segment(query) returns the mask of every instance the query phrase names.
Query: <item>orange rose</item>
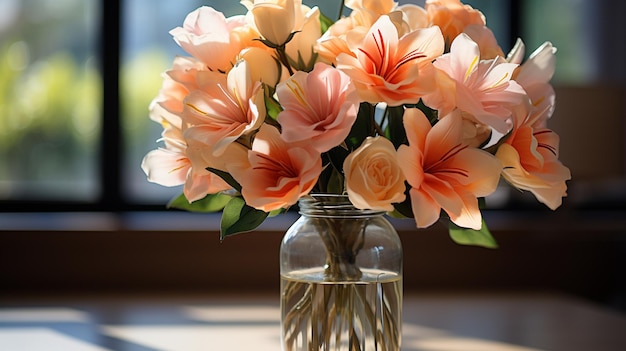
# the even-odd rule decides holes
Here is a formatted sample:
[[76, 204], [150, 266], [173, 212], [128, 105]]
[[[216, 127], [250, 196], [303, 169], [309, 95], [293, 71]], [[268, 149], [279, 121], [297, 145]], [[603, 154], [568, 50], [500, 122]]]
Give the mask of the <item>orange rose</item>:
[[359, 148], [352, 152], [345, 160], [343, 166], [345, 174], [347, 194], [354, 206], [361, 209], [368, 209], [388, 211], [393, 211], [393, 203], [398, 203], [405, 200], [405, 178], [398, 164], [395, 148], [389, 140], [383, 137], [368, 137]]

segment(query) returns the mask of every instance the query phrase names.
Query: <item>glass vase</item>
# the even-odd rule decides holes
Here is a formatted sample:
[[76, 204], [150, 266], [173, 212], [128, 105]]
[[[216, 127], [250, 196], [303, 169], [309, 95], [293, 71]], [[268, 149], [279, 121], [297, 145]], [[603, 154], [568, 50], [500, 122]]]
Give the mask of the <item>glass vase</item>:
[[280, 254], [281, 290], [281, 339], [283, 351], [319, 350], [400, 351], [401, 339], [402, 299], [402, 247], [397, 233], [382, 212], [356, 209], [344, 195], [317, 195], [301, 199], [299, 203], [301, 217], [288, 229], [282, 241]]

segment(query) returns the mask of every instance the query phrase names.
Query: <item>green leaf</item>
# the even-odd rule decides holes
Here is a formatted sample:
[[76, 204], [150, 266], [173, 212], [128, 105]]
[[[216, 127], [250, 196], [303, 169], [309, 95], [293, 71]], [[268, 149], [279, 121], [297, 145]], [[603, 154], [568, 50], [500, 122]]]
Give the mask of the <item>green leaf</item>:
[[363, 101], [360, 105], [356, 120], [351, 129], [350, 133], [346, 139], [346, 143], [349, 149], [353, 150], [359, 147], [362, 143], [368, 136], [372, 135], [371, 133], [374, 129], [372, 124], [375, 111], [375, 107], [371, 104]]
[[189, 203], [183, 193], [173, 199], [167, 204], [167, 208], [173, 208], [193, 212], [216, 212], [221, 211], [230, 200], [231, 196], [220, 193], [215, 194], [209, 194], [202, 199]]
[[484, 210], [486, 207], [486, 198], [484, 197], [479, 197], [477, 198], [478, 202], [478, 205], [480, 210]]
[[500, 146], [505, 143], [510, 136], [512, 132], [512, 130], [505, 134], [507, 135], [502, 136], [500, 140], [494, 144], [486, 148], [484, 148], [484, 150], [494, 155], [496, 154]]
[[426, 116], [429, 120], [432, 126], [433, 125], [438, 121], [438, 111], [431, 108], [425, 105], [421, 99], [420, 100], [415, 106], [417, 108], [421, 110]]
[[[386, 213], [389, 217], [399, 219], [405, 219], [409, 218], [400, 212], [396, 209], [392, 210], [394, 211], [388, 212]], [[395, 207], [395, 204], [394, 205]]]
[[340, 172], [334, 167], [330, 167], [332, 168], [330, 176], [328, 180], [327, 188], [327, 192], [335, 194], [342, 194], [344, 190], [344, 178]]
[[388, 137], [393, 144], [396, 149], [401, 145], [408, 143], [406, 133], [403, 122], [404, 106], [397, 106], [393, 107], [389, 106], [386, 110], [388, 121], [387, 131], [386, 132]]
[[393, 203], [394, 209], [392, 216], [397, 218], [401, 218], [400, 216], [407, 218], [414, 218], [410, 196], [410, 186], [405, 182], [406, 189], [405, 194], [406, 197], [404, 201], [400, 203]]
[[289, 62], [292, 67], [299, 71], [309, 72], [313, 70], [314, 66], [317, 61], [318, 54], [311, 49], [311, 53], [308, 62], [305, 62], [304, 58], [299, 50], [298, 55], [297, 61], [288, 56], [287, 58]]
[[247, 205], [242, 197], [233, 197], [226, 205], [223, 211], [221, 222], [221, 229], [220, 238], [222, 240], [229, 236], [253, 230], [263, 223], [269, 214], [266, 212], [255, 209]]
[[326, 32], [330, 26], [335, 22], [324, 14], [320, 12], [320, 18], [321, 32], [322, 34]]
[[479, 246], [487, 248], [497, 248], [498, 246], [496, 241], [491, 234], [483, 218], [481, 230], [475, 230], [473, 229], [460, 227], [451, 222], [450, 221], [449, 232], [450, 236], [456, 243], [464, 245], [470, 245]]
[[232, 187], [239, 192], [241, 192], [242, 187], [241, 186], [230, 174], [224, 171], [217, 169], [209, 167], [208, 166], [207, 170], [217, 175], [221, 178], [228, 184]]
[[267, 215], [270, 217], [278, 216], [279, 215], [287, 212], [287, 209], [281, 208], [279, 209], [273, 210]]
[[276, 100], [273, 96], [274, 92], [274, 88], [264, 84], [265, 89], [264, 96], [266, 111], [266, 115], [272, 119], [276, 120], [278, 115], [282, 110], [281, 105]]
[[340, 145], [333, 148], [327, 152], [328, 158], [333, 168], [341, 172], [343, 169], [343, 164], [345, 160], [350, 154], [351, 150], [349, 150]]

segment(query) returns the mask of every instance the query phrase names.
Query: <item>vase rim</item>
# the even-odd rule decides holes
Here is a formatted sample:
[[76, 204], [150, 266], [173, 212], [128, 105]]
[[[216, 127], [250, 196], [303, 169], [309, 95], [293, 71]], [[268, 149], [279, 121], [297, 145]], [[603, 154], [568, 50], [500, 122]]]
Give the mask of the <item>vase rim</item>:
[[303, 215], [308, 215], [320, 217], [347, 217], [360, 218], [384, 215], [384, 211], [368, 209], [360, 209], [354, 206], [347, 195], [341, 194], [313, 193], [301, 198], [298, 202], [300, 210], [299, 213]]

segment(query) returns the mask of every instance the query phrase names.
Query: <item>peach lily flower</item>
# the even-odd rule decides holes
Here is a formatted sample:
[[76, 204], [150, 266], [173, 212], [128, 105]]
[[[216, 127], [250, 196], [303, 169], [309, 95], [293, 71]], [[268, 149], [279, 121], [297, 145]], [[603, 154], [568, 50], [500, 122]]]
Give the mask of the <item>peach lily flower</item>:
[[546, 118], [540, 113], [529, 113], [530, 109], [521, 107], [515, 113], [517, 125], [504, 144], [500, 145], [495, 155], [504, 165], [502, 176], [515, 187], [532, 192], [538, 200], [553, 210], [559, 207], [562, 203], [562, 197], [566, 196], [567, 185], [566, 181], [571, 179], [570, 170], [559, 161], [559, 136], [553, 131], [541, 126], [537, 127], [537, 122]]
[[508, 58], [511, 62], [521, 64], [514, 74], [514, 78], [526, 91], [533, 105], [533, 110], [538, 112], [545, 111], [543, 118], [536, 122], [544, 126], [548, 118], [550, 118], [554, 110], [555, 102], [555, 93], [553, 88], [549, 82], [552, 78], [555, 72], [556, 66], [556, 49], [550, 42], [546, 42], [534, 51], [525, 62], [521, 63], [525, 47], [522, 41], [518, 40], [513, 50], [509, 54]]
[[453, 41], [467, 26], [472, 24], [485, 25], [486, 21], [485, 17], [480, 11], [473, 8], [469, 5], [464, 4], [459, 0], [426, 0], [425, 8], [430, 18], [431, 24], [435, 26], [439, 26], [445, 38], [447, 44]]
[[277, 92], [278, 98], [284, 110], [280, 112], [277, 118], [282, 128], [281, 136], [287, 143], [307, 142], [319, 152], [325, 152], [342, 143], [349, 133], [356, 118], [359, 106], [359, 99], [357, 93], [348, 76], [342, 72], [324, 63], [317, 63], [309, 74], [299, 70], [286, 81], [277, 85]]
[[147, 153], [142, 162], [142, 168], [151, 182], [170, 187], [184, 184], [183, 193], [190, 202], [201, 199], [209, 193], [214, 193], [231, 188], [223, 180], [205, 169], [210, 164], [203, 160], [197, 151], [199, 144], [190, 139], [191, 147], [183, 135], [183, 129], [188, 125], [181, 117], [184, 107], [183, 101], [190, 91], [199, 88], [196, 79], [197, 74], [204, 69], [204, 64], [192, 58], [177, 57], [174, 61], [172, 68], [166, 72], [160, 94], [150, 103], [150, 118], [163, 126], [162, 140], [165, 146]]
[[353, 10], [366, 10], [370, 12], [380, 14], [378, 15], [386, 14], [390, 12], [395, 8], [397, 4], [392, 0], [345, 0], [345, 6]]
[[427, 14], [426, 10], [422, 7], [418, 5], [412, 4], [404, 4], [397, 7], [396, 10], [400, 11], [404, 19], [404, 22], [408, 28], [408, 31], [417, 30], [415, 29], [425, 28], [430, 26], [430, 21]]
[[422, 228], [430, 226], [439, 219], [441, 208], [445, 211], [453, 222], [461, 227], [481, 229], [482, 221], [477, 198], [491, 194], [496, 189], [502, 167], [499, 161], [489, 153], [478, 149], [469, 147], [463, 143], [462, 119], [458, 111], [444, 117], [432, 128], [426, 116], [417, 108], [408, 108], [404, 114], [404, 124], [407, 134], [409, 145], [401, 145], [397, 152], [400, 165], [410, 186], [410, 198], [417, 227]]
[[336, 64], [336, 59], [339, 54], [344, 53], [352, 54], [348, 45], [348, 37], [350, 37], [353, 41], [360, 42], [367, 32], [367, 29], [357, 23], [356, 24], [352, 14], [350, 17], [345, 17], [338, 20], [332, 25], [328, 29], [317, 41], [314, 47], [314, 51], [318, 54], [319, 59], [330, 64]]
[[182, 121], [180, 116], [184, 108], [183, 100], [188, 95], [190, 91], [198, 88], [196, 80], [196, 73], [204, 69], [204, 64], [192, 58], [179, 56], [174, 59], [172, 67], [163, 74], [163, 83], [158, 95], [154, 98], [149, 107], [150, 115], [150, 119], [158, 123], [167, 123], [175, 126], [180, 130], [182, 127]]
[[372, 103], [385, 102], [391, 106], [396, 106], [409, 103], [416, 103], [425, 94], [430, 92], [435, 88], [434, 73], [431, 62], [443, 52], [444, 47], [443, 38], [438, 27], [433, 27], [416, 30], [398, 38], [398, 31], [388, 15], [383, 15], [376, 21], [362, 41], [357, 45], [351, 45], [350, 49], [353, 55], [342, 53], [337, 57], [337, 67], [349, 75], [356, 86], [362, 100]]
[[226, 75], [213, 72], [204, 72], [200, 90], [192, 91], [185, 100], [185, 108], [182, 116], [191, 126], [184, 131], [186, 138], [195, 139], [213, 148], [213, 155], [218, 156], [223, 153], [227, 146], [242, 136], [256, 131], [264, 121], [266, 113], [262, 83], [251, 79], [247, 61], [239, 61], [231, 71]]
[[322, 169], [320, 154], [312, 148], [308, 148], [304, 145], [290, 145], [282, 139], [278, 130], [268, 124], [264, 124], [256, 135], [246, 162], [237, 161], [231, 164], [226, 164], [227, 169], [230, 173], [242, 186], [242, 195], [248, 205], [267, 212], [283, 208], [287, 208], [296, 203], [301, 196], [308, 194], [316, 183]]
[[464, 117], [472, 119], [476, 123], [490, 126], [502, 134], [507, 133], [512, 126], [510, 121], [511, 109], [527, 100], [526, 92], [518, 83], [511, 79], [517, 65], [505, 62], [501, 57], [491, 60], [481, 60], [479, 46], [467, 35], [462, 33], [453, 42], [449, 53], [443, 55], [436, 60], [434, 64], [442, 73], [437, 74], [439, 89], [434, 93], [424, 97], [424, 102], [429, 106], [439, 110], [440, 115], [447, 115], [456, 107], [464, 112]]
[[203, 147], [197, 142], [191, 140], [189, 145], [184, 138], [181, 130], [175, 126], [164, 122], [163, 140], [166, 147], [150, 151], [144, 158], [141, 167], [147, 176], [148, 181], [169, 187], [184, 184], [183, 193], [188, 201], [192, 202], [203, 198], [208, 194], [230, 189], [229, 185], [216, 175], [206, 170], [206, 166], [216, 167], [210, 162], [206, 161], [202, 155]]
[[210, 7], [203, 6], [188, 14], [184, 21], [183, 27], [174, 28], [170, 33], [178, 44], [188, 53], [202, 62], [211, 70], [226, 72], [233, 66], [235, 57], [242, 48], [242, 46], [234, 29], [245, 26], [245, 16], [234, 16], [227, 19], [224, 14]]
[[491, 29], [486, 26], [482, 25], [473, 24], [466, 27], [463, 32], [469, 36], [479, 46], [480, 52], [480, 56], [482, 60], [493, 59], [497, 57], [504, 57], [504, 54], [497, 41], [494, 34]]

